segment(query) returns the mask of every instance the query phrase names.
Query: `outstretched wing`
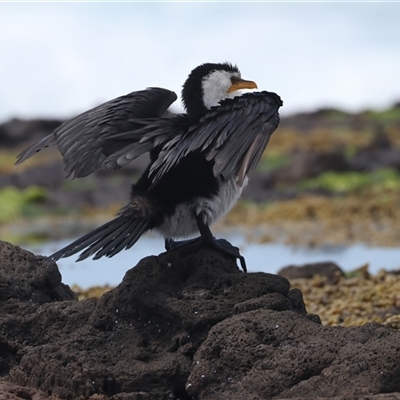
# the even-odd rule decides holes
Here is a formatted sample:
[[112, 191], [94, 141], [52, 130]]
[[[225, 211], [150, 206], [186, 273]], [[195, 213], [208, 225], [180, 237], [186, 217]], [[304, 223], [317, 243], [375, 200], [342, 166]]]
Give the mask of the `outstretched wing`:
[[[191, 152], [199, 151], [203, 153], [207, 159], [215, 162], [213, 170], [216, 177], [222, 175], [226, 180], [234, 175], [238, 175], [238, 184], [242, 184], [245, 177], [257, 164], [268, 143], [270, 137], [279, 124], [279, 117], [278, 110], [282, 103], [280, 97], [274, 93], [264, 91], [245, 94], [239, 97], [224, 100], [220, 106], [214, 107], [205, 115], [196, 121], [191, 121], [186, 130], [182, 127], [168, 128], [176, 134], [168, 138], [166, 126], [157, 129], [153, 126], [150, 132], [144, 134], [141, 140], [142, 144], [151, 141], [160, 143], [161, 150], [157, 158], [151, 165], [150, 172], [154, 184], [184, 157]], [[179, 123], [179, 119], [173, 119], [171, 123]]]
[[[63, 158], [67, 175], [74, 177], [83, 177], [89, 175], [97, 169], [104, 167], [104, 161], [112, 154], [132, 144], [140, 141], [141, 137], [140, 132], [136, 133], [137, 128], [141, 126], [137, 122], [145, 118], [149, 120], [161, 117], [167, 109], [177, 98], [174, 92], [160, 88], [149, 88], [145, 90], [133, 92], [127, 95], [119, 97], [83, 113], [64, 123], [52, 133], [37, 143], [28, 148], [18, 156], [16, 164], [21, 163], [49, 145], [56, 144]], [[112, 139], [116, 134], [130, 132], [129, 139]], [[151, 149], [148, 143], [146, 149], [143, 149], [142, 153]], [[120, 168], [117, 164], [112, 168]]]

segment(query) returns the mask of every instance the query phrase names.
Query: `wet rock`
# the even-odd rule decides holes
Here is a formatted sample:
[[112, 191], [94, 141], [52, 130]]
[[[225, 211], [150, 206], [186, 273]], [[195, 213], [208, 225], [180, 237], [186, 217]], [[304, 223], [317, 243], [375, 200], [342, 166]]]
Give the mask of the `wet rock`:
[[353, 396], [400, 392], [400, 360], [400, 334], [392, 329], [375, 324], [350, 329], [321, 326], [318, 316], [307, 314], [300, 290], [292, 289], [284, 277], [262, 273], [243, 274], [232, 260], [205, 248], [194, 254], [173, 251], [142, 259], [136, 267], [128, 270], [121, 284], [97, 300], [77, 301], [68, 287], [62, 284], [55, 264], [4, 242], [0, 242], [0, 283], [5, 290], [0, 300], [0, 381], [26, 388], [22, 398], [33, 398], [34, 390], [63, 399], [211, 399], [332, 398], [349, 399]]
[[340, 267], [336, 263], [332, 262], [320, 262], [316, 263], [312, 263], [296, 266], [297, 265], [292, 265], [284, 267], [278, 271], [278, 275], [282, 276], [289, 280], [302, 278], [309, 279], [317, 275], [326, 277], [330, 284], [335, 284], [340, 277], [344, 276], [344, 273]]

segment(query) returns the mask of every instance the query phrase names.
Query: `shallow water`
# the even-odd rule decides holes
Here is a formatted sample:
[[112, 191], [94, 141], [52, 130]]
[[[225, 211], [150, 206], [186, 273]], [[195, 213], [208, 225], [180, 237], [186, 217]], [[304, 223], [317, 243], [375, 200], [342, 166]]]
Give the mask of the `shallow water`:
[[[359, 267], [366, 263], [370, 265], [369, 271], [374, 274], [380, 269], [400, 269], [400, 248], [391, 248], [369, 247], [361, 244], [348, 246], [324, 247], [313, 249], [302, 247], [295, 247], [277, 243], [260, 244], [248, 243], [243, 235], [228, 233], [220, 236], [225, 238], [235, 245], [241, 247], [241, 252], [246, 259], [249, 272], [264, 272], [275, 273], [282, 267], [293, 264], [298, 265], [313, 262], [321, 262], [332, 261], [338, 264], [343, 270], [348, 271]], [[136, 265], [140, 259], [150, 255], [157, 255], [164, 251], [164, 240], [158, 237], [143, 236], [133, 248], [127, 251], [123, 251], [112, 258], [104, 258], [94, 261], [89, 259], [76, 263], [74, 256], [66, 259], [62, 259], [57, 262], [62, 275], [62, 281], [69, 285], [78, 284], [82, 289], [97, 285], [116, 285], [120, 283], [126, 271]], [[39, 246], [24, 247], [36, 254], [49, 255], [70, 243], [73, 240], [61, 240], [63, 241], [52, 242]]]

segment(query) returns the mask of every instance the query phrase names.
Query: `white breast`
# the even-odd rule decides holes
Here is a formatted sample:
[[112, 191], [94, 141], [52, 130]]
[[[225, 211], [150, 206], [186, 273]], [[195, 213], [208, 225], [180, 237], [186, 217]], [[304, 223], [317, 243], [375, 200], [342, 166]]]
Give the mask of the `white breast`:
[[235, 177], [225, 182], [220, 181], [220, 186], [218, 194], [207, 199], [199, 197], [192, 201], [180, 204], [176, 208], [175, 212], [172, 216], [165, 218], [163, 224], [156, 229], [158, 232], [166, 238], [178, 239], [198, 235], [199, 233], [194, 215], [202, 215], [204, 223], [210, 226], [219, 218], [225, 215], [233, 206], [237, 201], [241, 194], [243, 189], [247, 184], [248, 178], [246, 177], [244, 182], [241, 187], [236, 184]]

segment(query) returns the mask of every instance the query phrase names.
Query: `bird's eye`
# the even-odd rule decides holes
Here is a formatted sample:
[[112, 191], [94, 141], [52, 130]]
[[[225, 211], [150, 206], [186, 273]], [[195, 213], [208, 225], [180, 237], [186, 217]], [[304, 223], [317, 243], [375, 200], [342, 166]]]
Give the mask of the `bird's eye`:
[[238, 77], [234, 75], [230, 77], [231, 83], [234, 84], [240, 81], [240, 77], [239, 79]]

